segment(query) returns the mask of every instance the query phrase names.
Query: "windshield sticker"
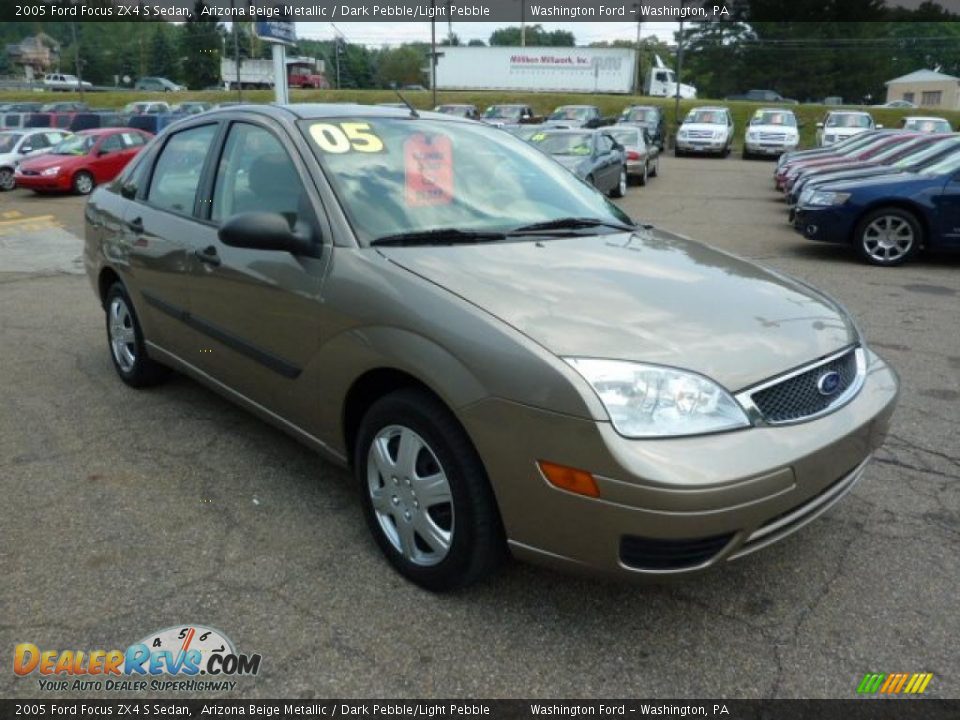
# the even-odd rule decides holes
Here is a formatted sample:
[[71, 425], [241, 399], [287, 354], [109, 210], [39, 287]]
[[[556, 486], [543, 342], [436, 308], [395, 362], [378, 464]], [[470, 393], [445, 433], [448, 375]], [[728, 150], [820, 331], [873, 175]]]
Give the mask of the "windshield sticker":
[[530, 140], [533, 142], [540, 142], [548, 136], [543, 132], [539, 132], [531, 136]]
[[405, 204], [409, 207], [417, 207], [439, 205], [446, 205], [452, 203], [454, 186], [452, 142], [444, 135], [430, 136], [420, 133], [408, 137], [404, 144], [405, 188]]
[[384, 151], [384, 143], [371, 129], [369, 123], [361, 122], [345, 122], [337, 124], [325, 123], [316, 123], [310, 126], [310, 134], [321, 151], [332, 154], [343, 154], [353, 151], [367, 153], [375, 153]]

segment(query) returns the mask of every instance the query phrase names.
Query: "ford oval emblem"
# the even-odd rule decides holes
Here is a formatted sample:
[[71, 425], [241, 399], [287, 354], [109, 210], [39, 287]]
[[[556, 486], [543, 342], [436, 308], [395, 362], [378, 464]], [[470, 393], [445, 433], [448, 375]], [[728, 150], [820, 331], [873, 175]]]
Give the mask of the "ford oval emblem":
[[820, 376], [817, 381], [817, 388], [821, 395], [828, 396], [833, 395], [839, 389], [841, 382], [841, 375], [836, 371], [828, 371]]

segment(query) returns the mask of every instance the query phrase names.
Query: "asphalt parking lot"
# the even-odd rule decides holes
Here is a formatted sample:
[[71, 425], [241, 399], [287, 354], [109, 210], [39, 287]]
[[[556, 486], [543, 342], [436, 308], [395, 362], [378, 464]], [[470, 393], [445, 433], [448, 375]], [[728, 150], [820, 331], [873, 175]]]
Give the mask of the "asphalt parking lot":
[[664, 586], [619, 585], [574, 578], [511, 562], [495, 580], [455, 595], [434, 596], [404, 582], [382, 560], [362, 521], [351, 479], [287, 437], [182, 376], [146, 393], [128, 389], [113, 374], [104, 337], [102, 314], [79, 264], [83, 201], [74, 197], [37, 198], [22, 190], [0, 195], [0, 338], [0, 648], [8, 656], [0, 676], [0, 697], [37, 697], [37, 678], [14, 678], [9, 662], [13, 646], [26, 641], [48, 649], [124, 648], [156, 629], [196, 622], [223, 630], [241, 651], [264, 656], [259, 677], [240, 681], [232, 697], [852, 697], [866, 672], [933, 672], [927, 695], [960, 698], [960, 331], [960, 256], [922, 256], [902, 269], [869, 268], [842, 247], [816, 245], [793, 233], [771, 181], [770, 162], [663, 157], [661, 176], [619, 201], [632, 215], [803, 278], [838, 298], [852, 311], [872, 346], [898, 369], [904, 386], [889, 440], [852, 493], [829, 513], [782, 543], [691, 582]]

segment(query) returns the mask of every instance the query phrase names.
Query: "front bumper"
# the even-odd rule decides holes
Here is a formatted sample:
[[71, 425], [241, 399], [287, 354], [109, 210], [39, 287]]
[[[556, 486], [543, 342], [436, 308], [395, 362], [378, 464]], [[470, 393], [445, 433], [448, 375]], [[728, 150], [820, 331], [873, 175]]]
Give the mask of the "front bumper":
[[24, 175], [20, 173], [15, 173], [15, 181], [17, 187], [26, 188], [36, 190], [59, 190], [63, 191], [71, 189], [71, 185], [69, 176], [62, 173], [55, 176], [31, 175]]
[[723, 153], [727, 145], [727, 139], [717, 140], [694, 140], [677, 138], [676, 143], [676, 148], [684, 152], [703, 153]]
[[792, 215], [794, 229], [808, 239], [836, 243], [845, 243], [849, 240], [853, 227], [856, 214], [844, 208], [835, 206], [825, 207], [814, 207], [804, 206], [796, 208]]
[[745, 141], [745, 145], [746, 151], [751, 154], [758, 155], [778, 156], [786, 152], [792, 151], [796, 149], [796, 144], [775, 144], [749, 141]]
[[[789, 426], [768, 426], [706, 436], [660, 440], [628, 440], [617, 434], [609, 423], [570, 417], [492, 398], [460, 411], [460, 417], [475, 443], [491, 479], [512, 552], [520, 558], [565, 569], [642, 579], [693, 574], [742, 556], [785, 537], [826, 510], [855, 485], [873, 451], [883, 443], [900, 386], [894, 371], [870, 351], [865, 384], [853, 400], [834, 412], [814, 420]], [[542, 459], [590, 471], [597, 480], [601, 498], [590, 498], [559, 490], [546, 482], [535, 463]]]

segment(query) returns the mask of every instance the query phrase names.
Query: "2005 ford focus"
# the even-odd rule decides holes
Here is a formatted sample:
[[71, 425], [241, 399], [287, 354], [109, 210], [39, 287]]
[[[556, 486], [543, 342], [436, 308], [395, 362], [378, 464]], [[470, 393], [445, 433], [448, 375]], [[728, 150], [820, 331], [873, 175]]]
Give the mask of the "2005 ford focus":
[[884, 437], [899, 389], [895, 372], [866, 346], [854, 323], [836, 303], [806, 285], [687, 239], [641, 225], [544, 154], [499, 129], [449, 116], [360, 106], [233, 107], [184, 120], [157, 137], [115, 183], [97, 189], [87, 205], [86, 268], [105, 311], [109, 352], [120, 379], [135, 388], [159, 382], [170, 368], [190, 375], [354, 471], [369, 527], [388, 560], [407, 578], [435, 591], [459, 586], [489, 574], [507, 554], [560, 567], [644, 578], [701, 571], [776, 542], [820, 514], [851, 489]]

